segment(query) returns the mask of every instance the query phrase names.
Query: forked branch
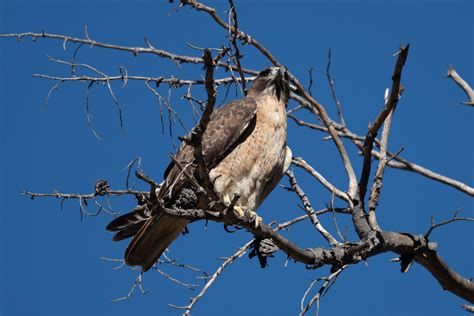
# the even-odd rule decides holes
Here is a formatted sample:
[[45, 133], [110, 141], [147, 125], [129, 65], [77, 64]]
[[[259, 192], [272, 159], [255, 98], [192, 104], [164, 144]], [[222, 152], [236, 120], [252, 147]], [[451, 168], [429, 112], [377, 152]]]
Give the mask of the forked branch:
[[359, 182], [359, 194], [358, 198], [362, 203], [364, 201], [371, 168], [371, 157], [374, 141], [382, 124], [398, 103], [401, 94], [403, 89], [400, 83], [403, 67], [408, 56], [409, 45], [400, 47], [400, 52], [397, 53], [398, 56], [392, 77], [392, 86], [389, 98], [381, 112], [370, 126], [364, 141], [363, 149], [363, 167]]

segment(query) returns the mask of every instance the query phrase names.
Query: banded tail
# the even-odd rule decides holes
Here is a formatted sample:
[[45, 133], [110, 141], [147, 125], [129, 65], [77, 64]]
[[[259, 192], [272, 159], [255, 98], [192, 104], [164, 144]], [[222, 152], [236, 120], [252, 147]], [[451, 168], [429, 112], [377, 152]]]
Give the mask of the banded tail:
[[147, 271], [151, 268], [166, 249], [179, 235], [185, 228], [189, 221], [184, 219], [175, 218], [165, 215], [153, 215], [145, 204], [134, 209], [134, 211], [123, 215], [113, 220], [107, 225], [106, 229], [117, 233], [113, 236], [113, 241], [119, 241], [134, 236], [125, 253], [125, 264], [132, 266], [141, 266], [143, 271]]

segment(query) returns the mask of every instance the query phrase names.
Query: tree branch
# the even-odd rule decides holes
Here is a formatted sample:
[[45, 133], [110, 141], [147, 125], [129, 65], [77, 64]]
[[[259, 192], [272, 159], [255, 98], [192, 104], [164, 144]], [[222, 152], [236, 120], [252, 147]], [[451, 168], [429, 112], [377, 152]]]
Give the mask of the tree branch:
[[464, 278], [449, 267], [447, 263], [438, 255], [436, 251], [428, 249], [426, 249], [415, 256], [415, 261], [420, 264], [429, 271], [438, 282], [444, 290], [446, 290], [466, 300], [472, 304], [474, 301], [474, 283], [468, 279]]
[[311, 204], [310, 200], [298, 184], [296, 178], [294, 174], [291, 170], [287, 170], [286, 175], [288, 176], [291, 186], [294, 191], [298, 196], [303, 203], [304, 209], [310, 220], [316, 229], [328, 242], [332, 246], [339, 244], [339, 242], [323, 227], [318, 218], [316, 213]]
[[[163, 76], [158, 77], [136, 76], [132, 75], [122, 76], [123, 75], [111, 76], [106, 75], [103, 77], [99, 77], [85, 76], [87, 75], [68, 77], [53, 76], [42, 74], [33, 74], [32, 76], [34, 77], [63, 82], [70, 81], [96, 82], [119, 81], [129, 80], [138, 81], [152, 82], [159, 86], [162, 82], [168, 84], [172, 87], [181, 87], [187, 85], [205, 85], [205, 80], [195, 79], [197, 80], [187, 79], [180, 79], [175, 77], [169, 78], [161, 77]], [[238, 82], [242, 82], [240, 78], [227, 77], [225, 78], [215, 79], [214, 84], [218, 86], [224, 84], [229, 84], [233, 82], [237, 79]], [[250, 77], [244, 77], [244, 81], [248, 82], [255, 79], [254, 75]]]
[[[345, 265], [336, 271], [332, 273], [328, 276], [319, 278], [311, 283], [310, 286], [305, 293], [301, 301], [301, 306], [299, 315], [304, 316], [312, 307], [314, 303], [317, 303], [316, 312], [316, 316], [320, 315], [319, 314], [319, 303], [321, 298], [329, 289], [335, 282], [337, 278], [343, 270], [349, 266]], [[316, 284], [321, 281], [325, 281], [324, 282], [318, 291], [311, 299], [304, 307], [304, 302], [307, 296], [311, 290], [314, 286]]]
[[392, 77], [392, 86], [389, 98], [381, 112], [377, 117], [374, 122], [369, 128], [367, 135], [366, 135], [362, 151], [364, 159], [363, 163], [363, 167], [359, 181], [359, 199], [362, 204], [364, 200], [371, 169], [371, 154], [374, 141], [381, 126], [393, 109], [398, 103], [401, 93], [403, 89], [400, 84], [402, 71], [408, 55], [409, 45], [401, 46], [400, 49]]
[[226, 259], [222, 264], [209, 279], [204, 286], [198, 295], [192, 298], [190, 303], [186, 306], [179, 306], [170, 304], [170, 306], [179, 309], [184, 309], [185, 311], [182, 316], [186, 316], [190, 315], [192, 309], [197, 302], [206, 294], [209, 289], [226, 267], [232, 263], [238, 258], [242, 256], [246, 252], [253, 242], [253, 238], [238, 250], [231, 256]]
[[448, 67], [447, 77], [451, 78], [465, 93], [467, 96], [469, 100], [468, 102], [460, 102], [463, 104], [467, 105], [474, 106], [474, 92], [473, 90], [470, 86], [456, 71], [452, 66]]
[[197, 125], [193, 129], [189, 137], [184, 139], [188, 144], [194, 147], [194, 158], [197, 164], [200, 177], [203, 182], [202, 186], [204, 187], [211, 200], [217, 201], [221, 200], [214, 189], [213, 184], [210, 178], [208, 169], [203, 156], [202, 139], [203, 135], [207, 128], [214, 106], [216, 99], [216, 91], [214, 87], [214, 80], [213, 76], [214, 72], [214, 67], [221, 57], [227, 53], [228, 49], [223, 49], [216, 57], [213, 61], [210, 50], [205, 50], [203, 57], [205, 64], [206, 71], [205, 76], [205, 85], [208, 98], [204, 111]]
[[330, 73], [330, 67], [332, 62], [331, 49], [329, 49], [328, 52], [328, 62], [326, 70], [326, 75], [329, 83], [332, 96], [335, 103], [336, 104], [340, 123], [343, 127], [346, 126], [342, 111], [342, 107], [335, 90], [335, 86], [334, 81], [331, 76]]
[[351, 201], [350, 200], [347, 194], [337, 188], [327, 180], [301, 157], [296, 157], [292, 159], [292, 164], [293, 164], [301, 168], [306, 171], [315, 178], [325, 187], [332, 193], [333, 193], [338, 197], [343, 200], [347, 202]]
[[474, 222], [474, 218], [464, 217], [457, 217], [458, 213], [457, 210], [454, 214], [453, 218], [450, 219], [439, 223], [435, 223], [434, 221], [434, 217], [432, 217], [431, 221], [432, 221], [431, 225], [427, 232], [426, 232], [424, 236], [428, 239], [433, 231], [438, 228], [445, 225], [458, 221], [467, 221]]
[[[148, 47], [137, 47], [118, 45], [95, 41], [89, 38], [82, 38], [72, 37], [60, 34], [42, 33], [27, 32], [23, 33], [0, 34], [0, 38], [16, 38], [20, 40], [24, 37], [31, 37], [34, 41], [38, 38], [48, 38], [61, 40], [65, 43], [69, 42], [89, 45], [91, 47], [97, 47], [122, 51], [133, 53], [134, 57], [140, 54], [151, 54], [180, 63], [204, 64], [204, 59], [200, 57], [189, 56], [176, 54], [171, 53], [167, 51], [155, 48], [149, 44], [148, 40], [146, 40]], [[227, 69], [238, 70], [236, 66], [233, 66], [223, 62], [219, 62], [217, 66]], [[245, 73], [255, 75], [258, 73], [253, 70], [242, 68], [241, 70]]]
[[[394, 106], [391, 111], [386, 118], [384, 123], [380, 145], [380, 157], [378, 166], [375, 174], [374, 179], [369, 198], [368, 207], [369, 212], [369, 216], [368, 221], [371, 228], [377, 230], [381, 230], [377, 222], [375, 213], [378, 203], [383, 183], [383, 179], [385, 168], [387, 164], [390, 159], [387, 155], [388, 141], [389, 134], [394, 113], [396, 106]], [[388, 101], [388, 89], [386, 91], [385, 100], [386, 104]]]
[[242, 91], [245, 96], [247, 94], [246, 83], [244, 79], [244, 72], [243, 74], [240, 58], [241, 60], [242, 56], [238, 47], [237, 41], [238, 33], [238, 25], [237, 12], [233, 0], [229, 0], [230, 7], [229, 14], [233, 22], [233, 26], [232, 28], [229, 22], [229, 38], [231, 39], [231, 43], [234, 48], [235, 53], [233, 55], [233, 59], [238, 70], [240, 77], [242, 85]]

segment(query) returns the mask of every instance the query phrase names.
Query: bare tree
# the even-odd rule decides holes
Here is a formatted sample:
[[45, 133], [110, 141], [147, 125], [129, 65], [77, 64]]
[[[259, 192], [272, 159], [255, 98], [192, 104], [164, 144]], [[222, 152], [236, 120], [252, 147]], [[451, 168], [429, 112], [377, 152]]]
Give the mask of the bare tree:
[[[201, 48], [190, 45], [197, 50], [196, 56], [181, 55], [154, 47], [146, 37], [143, 48], [111, 44], [94, 40], [85, 27], [83, 38], [60, 34], [36, 33], [1, 34], [0, 37], [20, 40], [28, 38], [60, 41], [65, 50], [74, 47], [72, 58], [68, 61], [50, 57], [50, 61], [64, 66], [71, 70], [71, 76], [37, 74], [33, 76], [56, 82], [48, 93], [47, 100], [62, 85], [69, 82], [87, 82], [86, 96], [87, 123], [94, 136], [101, 139], [94, 127], [88, 98], [91, 87], [101, 82], [115, 103], [121, 128], [124, 129], [122, 108], [111, 83], [117, 81], [125, 85], [130, 81], [140, 81], [157, 99], [162, 109], [166, 110], [169, 122], [179, 124], [181, 119], [159, 86], [167, 84], [168, 91], [184, 89], [183, 99], [187, 100], [200, 118], [194, 130], [196, 136], [186, 141], [192, 142], [196, 161], [202, 181], [198, 181], [191, 175], [187, 175], [197, 188], [206, 194], [210, 200], [220, 205], [217, 212], [204, 209], [185, 209], [177, 208], [161, 209], [167, 215], [197, 221], [209, 221], [222, 223], [227, 227], [241, 227], [248, 231], [249, 240], [232, 255], [226, 258], [214, 273], [209, 274], [188, 264], [181, 264], [165, 254], [152, 268], [168, 279], [186, 288], [200, 288], [196, 285], [184, 282], [160, 269], [160, 265], [172, 265], [192, 271], [205, 280], [205, 285], [185, 306], [171, 305], [188, 315], [226, 268], [247, 252], [256, 257], [264, 268], [271, 255], [279, 251], [283, 252], [292, 260], [314, 269], [324, 266], [331, 267], [330, 274], [313, 281], [301, 299], [300, 315], [304, 315], [314, 307], [318, 313], [321, 296], [330, 289], [340, 274], [353, 265], [372, 257], [388, 252], [394, 253], [403, 273], [407, 272], [414, 261], [422, 266], [437, 280], [442, 288], [474, 304], [474, 284], [468, 279], [455, 272], [437, 252], [437, 244], [430, 239], [432, 232], [439, 227], [459, 221], [474, 221], [473, 217], [461, 216], [456, 212], [452, 218], [439, 222], [433, 219], [424, 234], [391, 231], [386, 229], [379, 223], [377, 213], [386, 167], [414, 172], [430, 181], [436, 181], [470, 196], [474, 196], [474, 188], [465, 183], [433, 171], [402, 157], [402, 149], [394, 152], [389, 150], [389, 138], [392, 122], [404, 91], [403, 72], [409, 57], [409, 45], [401, 45], [397, 52], [390, 85], [385, 92], [384, 103], [379, 113], [371, 122], [365, 135], [358, 135], [347, 126], [331, 73], [331, 52], [329, 52], [326, 74], [337, 110], [337, 119], [331, 118], [326, 108], [311, 94], [312, 76], [308, 88], [288, 69], [294, 107], [288, 110], [288, 117], [309, 132], [320, 133], [333, 142], [347, 177], [345, 187], [335, 185], [303, 157], [295, 157], [292, 161], [295, 170], [286, 172], [289, 185], [285, 189], [295, 193], [301, 203], [302, 215], [284, 222], [268, 222], [257, 227], [249, 220], [236, 217], [214, 192], [200, 148], [202, 136], [216, 101], [216, 87], [235, 85], [244, 95], [258, 71], [242, 67], [240, 45], [251, 45], [274, 66], [284, 66], [257, 39], [239, 28], [237, 10], [232, 0], [225, 15], [221, 15], [214, 8], [194, 0], [180, 0], [179, 7], [188, 6], [207, 15], [228, 34], [228, 38], [221, 48]], [[85, 45], [101, 49], [127, 52], [136, 55], [153, 55], [170, 60], [179, 65], [200, 64], [204, 66], [204, 77], [195, 79], [159, 76], [153, 77], [129, 74], [123, 66], [117, 74], [108, 74], [93, 65], [77, 62], [77, 52]], [[147, 176], [140, 166], [140, 160], [134, 160], [129, 164], [125, 188], [112, 189], [105, 180], [98, 180], [92, 193], [84, 194], [55, 192], [49, 193], [23, 192], [27, 197], [58, 197], [62, 204], [65, 200], [77, 199], [83, 216], [96, 215], [103, 211], [115, 217], [116, 213], [99, 197], [112, 198], [116, 196], [129, 195], [137, 199], [137, 208], [157, 208], [152, 192], [160, 185], [158, 181]], [[280, 233], [301, 221], [309, 221], [320, 235], [327, 241], [327, 245], [315, 244], [305, 250]], [[326, 209], [316, 210], [295, 175], [295, 171], [305, 173], [314, 178], [314, 185], [322, 185], [333, 197]], [[359, 239], [349, 241], [336, 222], [338, 216], [349, 216]], [[463, 90], [470, 100], [464, 104], [472, 105], [474, 93], [468, 83], [450, 66], [448, 74]], [[128, 185], [133, 169], [136, 177], [149, 185], [151, 190], [138, 190]], [[144, 292], [141, 272], [128, 293], [117, 300], [129, 299], [137, 288]], [[322, 216], [333, 216], [337, 236], [333, 234], [318, 219]], [[228, 77], [214, 78], [214, 68], [226, 69]], [[207, 99], [201, 100], [193, 95], [194, 91], [205, 88]], [[318, 123], [306, 121], [298, 115], [306, 110]], [[350, 158], [349, 150], [360, 150], [360, 162]], [[122, 259], [104, 259], [119, 262], [118, 269], [124, 265]], [[91, 201], [95, 205], [96, 211], [89, 211]], [[472, 306], [466, 305], [465, 310], [472, 310]], [[162, 122], [166, 117], [162, 111]]]

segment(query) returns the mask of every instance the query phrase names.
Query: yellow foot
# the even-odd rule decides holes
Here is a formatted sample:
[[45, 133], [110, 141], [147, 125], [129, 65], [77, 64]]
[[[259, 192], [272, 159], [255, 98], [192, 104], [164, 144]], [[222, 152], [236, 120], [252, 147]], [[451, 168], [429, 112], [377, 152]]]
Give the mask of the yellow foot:
[[234, 211], [234, 215], [240, 219], [246, 217], [246, 208], [242, 206], [234, 206], [233, 211]]
[[229, 195], [227, 194], [226, 194], [222, 197], [224, 202], [228, 207], [231, 203], [231, 200]]
[[239, 219], [245, 218], [254, 223], [254, 228], [258, 228], [262, 222], [262, 218], [255, 213], [255, 212], [250, 210], [243, 206], [234, 206], [234, 213]]
[[[245, 218], [249, 220], [254, 223], [254, 228], [258, 228], [262, 222], [262, 218], [255, 213], [255, 212], [248, 209], [247, 207], [243, 206], [237, 206], [237, 205], [233, 207], [234, 214], [237, 218], [241, 219]], [[228, 194], [223, 195], [223, 200], [225, 204], [229, 205], [231, 204], [231, 200]]]
[[263, 221], [261, 217], [257, 215], [257, 213], [253, 211], [247, 210], [246, 213], [247, 218], [250, 218], [254, 223], [254, 227], [257, 228], [259, 227], [262, 222]]

